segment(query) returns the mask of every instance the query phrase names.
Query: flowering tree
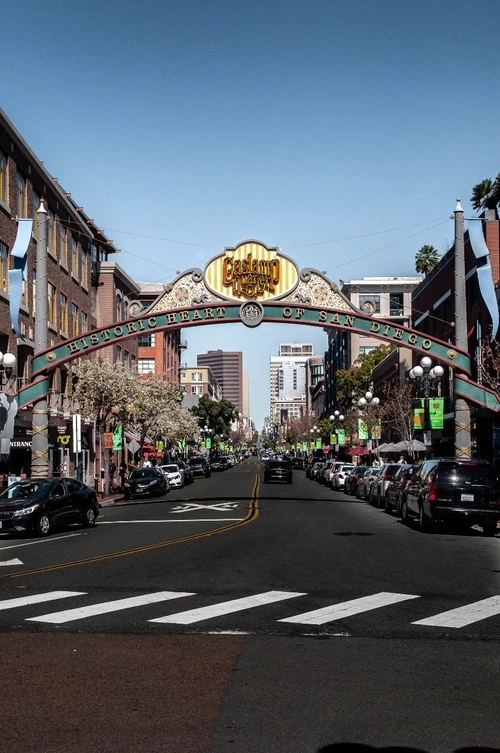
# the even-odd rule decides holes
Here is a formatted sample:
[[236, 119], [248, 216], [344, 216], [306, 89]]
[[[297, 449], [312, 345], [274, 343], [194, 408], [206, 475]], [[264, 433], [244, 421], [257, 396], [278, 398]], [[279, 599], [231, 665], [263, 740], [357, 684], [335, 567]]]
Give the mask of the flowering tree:
[[137, 376], [130, 371], [126, 371], [102, 359], [82, 359], [71, 368], [72, 379], [72, 395], [75, 405], [83, 418], [95, 421], [98, 445], [99, 469], [104, 469], [104, 490], [106, 494], [109, 489], [109, 450], [103, 449], [102, 435], [115, 419], [117, 412], [125, 412], [128, 406], [134, 399], [138, 385]]

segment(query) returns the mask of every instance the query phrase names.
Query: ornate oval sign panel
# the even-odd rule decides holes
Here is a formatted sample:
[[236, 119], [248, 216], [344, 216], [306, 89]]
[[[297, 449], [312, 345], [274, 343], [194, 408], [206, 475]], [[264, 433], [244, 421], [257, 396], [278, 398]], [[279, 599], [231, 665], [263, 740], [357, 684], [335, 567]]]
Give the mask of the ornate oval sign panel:
[[222, 254], [212, 259], [207, 265], [204, 272], [205, 284], [214, 294], [229, 300], [244, 301], [249, 300], [266, 301], [283, 297], [292, 292], [299, 282], [299, 270], [293, 261], [279, 252], [276, 248], [269, 248], [258, 241], [246, 241], [233, 248], [226, 248]]

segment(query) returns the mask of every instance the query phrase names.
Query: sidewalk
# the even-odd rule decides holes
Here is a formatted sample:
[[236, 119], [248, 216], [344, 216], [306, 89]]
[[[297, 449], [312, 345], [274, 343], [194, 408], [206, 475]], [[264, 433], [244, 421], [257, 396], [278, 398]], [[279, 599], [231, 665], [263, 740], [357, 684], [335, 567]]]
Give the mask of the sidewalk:
[[111, 494], [105, 496], [98, 496], [98, 504], [100, 508], [110, 506], [114, 504], [115, 502], [120, 501], [124, 499], [123, 493], [119, 492]]

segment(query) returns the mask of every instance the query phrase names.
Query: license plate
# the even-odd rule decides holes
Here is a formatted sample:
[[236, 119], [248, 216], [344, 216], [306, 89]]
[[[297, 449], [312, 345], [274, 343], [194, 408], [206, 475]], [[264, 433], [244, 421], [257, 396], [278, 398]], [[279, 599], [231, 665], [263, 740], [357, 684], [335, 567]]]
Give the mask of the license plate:
[[473, 502], [474, 500], [474, 494], [461, 494], [461, 501], [468, 502]]

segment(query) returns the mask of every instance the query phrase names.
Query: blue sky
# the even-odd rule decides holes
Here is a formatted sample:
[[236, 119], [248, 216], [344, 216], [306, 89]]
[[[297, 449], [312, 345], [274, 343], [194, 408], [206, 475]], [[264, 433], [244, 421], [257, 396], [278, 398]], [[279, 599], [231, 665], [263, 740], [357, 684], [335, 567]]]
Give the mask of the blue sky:
[[[443, 253], [452, 240], [451, 214], [460, 195], [467, 214], [472, 185], [499, 172], [499, 100], [498, 94], [500, 3], [496, 0], [420, 0], [308, 0], [152, 0], [62, 1], [25, 0], [21, 11], [12, 3], [2, 10], [3, 109], [49, 171], [122, 250], [117, 262], [135, 279], [167, 282], [180, 270], [204, 264], [223, 248], [251, 237], [281, 248], [301, 266], [315, 266], [335, 280], [371, 275], [414, 275], [414, 255], [423, 243], [432, 243]], [[312, 341], [318, 354], [325, 350], [326, 336], [314, 328], [267, 325], [251, 332], [236, 324], [186, 330], [188, 365], [209, 347], [243, 351], [250, 378], [251, 415], [259, 429], [268, 410], [269, 355], [276, 355], [279, 342]]]

